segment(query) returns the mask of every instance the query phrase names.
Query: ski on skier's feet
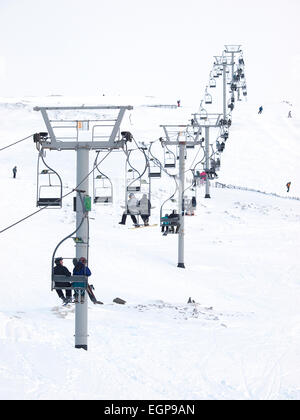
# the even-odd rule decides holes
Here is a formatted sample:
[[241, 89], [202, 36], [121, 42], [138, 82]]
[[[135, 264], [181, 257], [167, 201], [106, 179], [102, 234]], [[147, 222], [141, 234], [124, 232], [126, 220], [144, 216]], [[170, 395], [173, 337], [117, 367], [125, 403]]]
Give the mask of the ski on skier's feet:
[[145, 228], [150, 227], [154, 227], [158, 226], [157, 224], [154, 224], [150, 225], [134, 225], [134, 227], [130, 227], [129, 229]]

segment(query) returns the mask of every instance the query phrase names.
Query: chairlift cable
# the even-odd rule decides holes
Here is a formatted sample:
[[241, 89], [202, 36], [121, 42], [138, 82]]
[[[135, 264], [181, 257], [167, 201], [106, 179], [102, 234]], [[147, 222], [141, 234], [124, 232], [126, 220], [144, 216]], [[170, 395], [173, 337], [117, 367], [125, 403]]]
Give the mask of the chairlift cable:
[[12, 146], [22, 142], [34, 136], [32, 135], [34, 134], [32, 134], [28, 136], [9, 145], [6, 146], [0, 149], [0, 152], [10, 147], [12, 147]]

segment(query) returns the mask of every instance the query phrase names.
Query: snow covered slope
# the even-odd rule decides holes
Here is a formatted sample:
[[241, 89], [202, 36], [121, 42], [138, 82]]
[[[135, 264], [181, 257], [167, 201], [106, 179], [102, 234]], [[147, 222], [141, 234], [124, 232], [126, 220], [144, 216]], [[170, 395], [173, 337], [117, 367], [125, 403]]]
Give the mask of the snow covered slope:
[[[62, 209], [44, 211], [1, 234], [2, 290], [0, 297], [0, 398], [43, 399], [77, 398], [120, 399], [165, 398], [188, 399], [300, 399], [300, 387], [298, 374], [300, 333], [299, 300], [300, 296], [299, 259], [300, 201], [240, 190], [212, 188], [212, 200], [204, 199], [204, 190], [199, 190], [196, 217], [186, 217], [186, 270], [177, 269], [177, 237], [162, 237], [158, 227], [134, 230], [119, 225], [124, 195], [124, 154], [115, 152], [105, 163], [102, 170], [113, 176], [116, 200], [112, 206], [93, 207], [90, 225], [90, 265], [95, 292], [104, 305], [89, 307], [89, 352], [74, 350], [74, 309], [61, 307], [56, 294], [50, 292], [51, 255], [58, 241], [72, 231], [75, 223], [71, 197], [67, 198]], [[287, 120], [287, 103], [265, 105], [265, 113], [258, 117], [256, 107], [242, 103], [235, 111], [229, 139], [222, 158], [219, 182], [247, 187], [286, 196], [285, 183], [292, 181], [291, 195], [300, 197], [299, 172], [299, 149], [300, 119]], [[35, 210], [37, 153], [30, 139], [0, 153], [1, 221], [0, 230]], [[68, 104], [96, 103], [90, 98], [27, 98], [0, 100], [0, 148], [31, 133], [44, 130], [41, 116], [32, 110], [33, 106], [58, 102]], [[163, 134], [158, 124], [187, 122], [195, 108], [169, 109], [143, 106], [170, 102], [152, 98], [118, 98], [122, 103], [137, 106], [126, 118], [122, 128], [131, 131], [139, 142], [154, 140]], [[62, 174], [65, 191], [75, 186], [75, 155], [71, 152], [50, 152], [46, 158]], [[154, 209], [151, 222], [158, 223], [160, 203], [171, 194], [172, 183], [165, 177], [152, 183]], [[118, 296], [128, 301], [124, 307], [113, 304], [112, 300]], [[61, 252], [71, 257], [74, 249], [71, 242]], [[11, 169], [16, 164], [19, 169], [17, 179], [12, 179]], [[186, 304], [190, 296], [196, 303]]]

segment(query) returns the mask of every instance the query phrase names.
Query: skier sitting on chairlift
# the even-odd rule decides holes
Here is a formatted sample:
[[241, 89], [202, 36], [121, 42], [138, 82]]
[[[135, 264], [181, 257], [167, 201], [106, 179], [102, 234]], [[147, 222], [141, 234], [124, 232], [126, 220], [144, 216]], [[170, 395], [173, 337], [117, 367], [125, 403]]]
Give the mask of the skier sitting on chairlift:
[[[97, 299], [93, 291], [95, 286], [88, 284], [87, 291], [89, 297], [91, 301], [95, 304], [103, 304], [103, 302], [97, 300]], [[78, 270], [80, 270], [80, 266], [78, 264], [79, 260], [77, 258], [73, 258], [74, 271], [76, 266], [77, 266]], [[90, 269], [88, 272], [88, 267], [86, 267], [87, 276], [89, 271], [90, 273]], [[81, 267], [82, 269], [82, 266]]]
[[142, 198], [141, 199], [138, 203], [138, 206], [140, 214], [145, 226], [148, 226], [149, 224], [149, 219], [151, 211], [151, 203], [146, 194], [143, 194]]
[[138, 201], [133, 193], [130, 193], [129, 195], [129, 199], [127, 203], [127, 209], [123, 214], [121, 222], [119, 222], [119, 224], [124, 225], [126, 224], [127, 215], [130, 215], [132, 220], [134, 224], [134, 226], [138, 226], [138, 223], [136, 217], [139, 213], [138, 206]]
[[[179, 215], [177, 214], [176, 210], [173, 210], [171, 214], [168, 215], [168, 214], [165, 215], [166, 223], [162, 225], [161, 231], [162, 231], [164, 236], [166, 236], [169, 232], [178, 234], [177, 233], [179, 232], [179, 228], [180, 226], [178, 221], [174, 227], [174, 224], [170, 226], [168, 223], [168, 221], [169, 219], [171, 223], [172, 221], [172, 219], [179, 219]], [[175, 232], [175, 228], [176, 226], [176, 230]]]
[[[53, 270], [54, 275], [62, 275], [67, 277], [71, 277], [71, 273], [63, 264], [63, 257], [59, 257], [55, 259], [55, 266]], [[66, 290], [66, 298], [64, 295], [63, 291], [59, 289], [60, 290], [56, 290], [58, 296], [62, 299], [63, 303], [67, 303], [71, 302], [72, 298], [72, 295], [71, 290]], [[70, 282], [56, 282], [56, 285], [60, 287], [69, 287], [71, 286]]]
[[225, 147], [225, 143], [224, 142], [220, 143], [219, 142], [218, 140], [216, 143], [217, 151], [219, 152], [223, 152]]
[[[91, 276], [91, 272], [89, 268], [86, 264], [87, 264], [87, 260], [85, 257], [81, 257], [74, 267], [73, 271], [73, 275], [87, 276], [87, 277]], [[74, 295], [74, 299], [75, 303], [78, 303], [78, 292], [75, 291]], [[84, 290], [81, 290], [81, 303], [84, 303]], [[73, 263], [75, 262], [75, 259], [74, 258]]]

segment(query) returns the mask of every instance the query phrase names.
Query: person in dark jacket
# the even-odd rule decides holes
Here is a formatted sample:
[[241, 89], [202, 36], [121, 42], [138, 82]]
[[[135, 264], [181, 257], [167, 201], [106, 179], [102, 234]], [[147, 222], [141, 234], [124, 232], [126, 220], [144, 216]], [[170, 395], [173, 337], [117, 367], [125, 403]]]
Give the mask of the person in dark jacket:
[[[161, 228], [161, 232], [163, 232], [163, 235], [166, 236], [169, 232], [174, 233], [178, 233], [180, 225], [179, 224], [179, 216], [175, 209], [174, 211], [173, 209], [172, 213], [168, 214], [165, 215], [164, 220], [165, 221], [162, 226]], [[171, 218], [172, 219], [177, 219], [177, 224], [175, 220], [176, 226], [174, 224], [170, 226], [167, 222], [169, 220], [172, 222]], [[175, 226], [176, 228], [176, 232], [175, 230]]]
[[[55, 259], [54, 275], [62, 275], [67, 277], [71, 277], [71, 273], [63, 264], [63, 257], [59, 257]], [[65, 303], [69, 303], [72, 299], [72, 295], [71, 290], [66, 290], [66, 298], [62, 290], [56, 290], [58, 295], [63, 301]], [[56, 286], [61, 287], [69, 287], [71, 286], [70, 282], [55, 282]]]
[[259, 109], [258, 114], [262, 114], [263, 110], [263, 106], [260, 106]]
[[13, 178], [16, 178], [17, 171], [17, 167], [16, 165], [13, 169]]
[[[86, 264], [87, 264], [87, 260], [85, 257], [81, 257], [78, 262], [75, 258], [72, 263], [76, 263], [73, 270], [73, 275], [77, 275], [86, 276], [88, 277], [91, 276], [91, 272], [89, 268]], [[78, 303], [78, 292], [75, 291], [74, 295], [74, 299], [75, 303]], [[81, 303], [84, 303], [84, 296], [85, 294], [83, 289], [81, 292]]]
[[290, 190], [291, 182], [288, 182], [286, 185], [287, 189], [287, 192], [291, 191]]

